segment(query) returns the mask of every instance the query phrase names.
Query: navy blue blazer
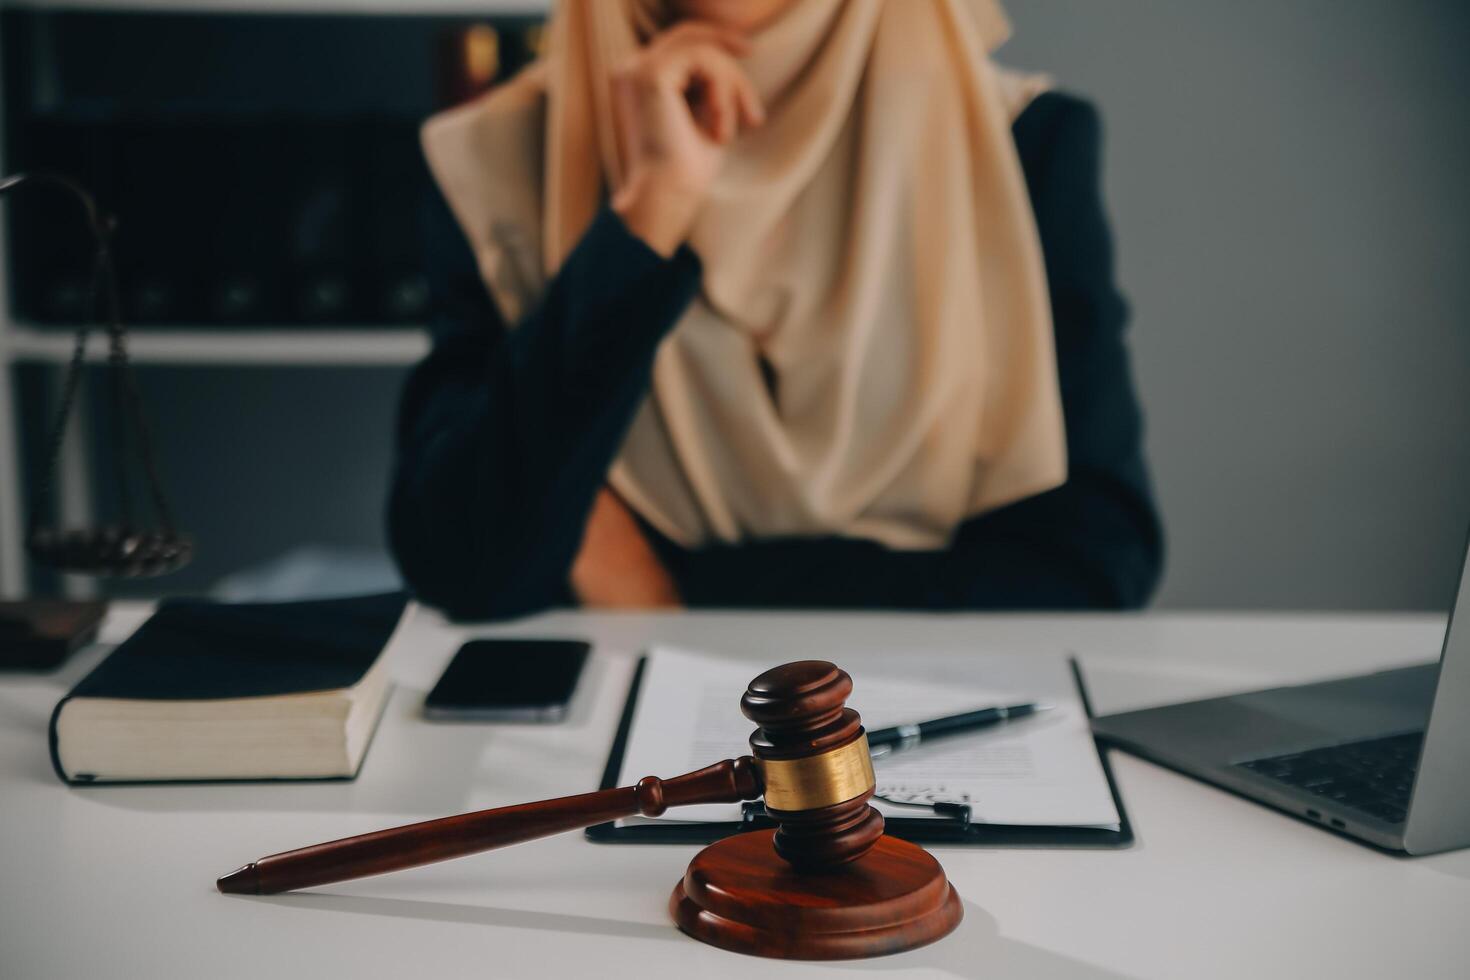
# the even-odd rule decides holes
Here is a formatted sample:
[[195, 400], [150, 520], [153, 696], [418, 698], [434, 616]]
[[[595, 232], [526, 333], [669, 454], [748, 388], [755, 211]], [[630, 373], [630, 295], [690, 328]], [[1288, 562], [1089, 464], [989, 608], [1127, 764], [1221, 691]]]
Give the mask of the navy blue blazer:
[[[687, 246], [665, 260], [629, 232], [613, 212], [604, 208], [520, 326], [508, 331], [478, 274], [472, 252], [441, 198], [435, 198], [425, 212], [426, 268], [435, 299], [432, 351], [411, 375], [403, 394], [388, 518], [392, 551], [407, 582], [420, 599], [461, 618], [503, 618], [573, 601], [567, 581], [590, 508], [649, 383], [655, 350], [698, 292], [701, 262]], [[1125, 608], [1143, 606], [1156, 586], [1162, 568], [1162, 532], [1144, 461], [1141, 418], [1125, 343], [1126, 306], [1115, 285], [1112, 245], [1100, 191], [1100, 122], [1090, 103], [1050, 92], [1033, 101], [1013, 128], [1043, 246], [1053, 312], [1069, 469], [1065, 485], [967, 521], [944, 551], [894, 551], [871, 541], [838, 537], [765, 540], [686, 551], [643, 526], [688, 605], [945, 609]]]

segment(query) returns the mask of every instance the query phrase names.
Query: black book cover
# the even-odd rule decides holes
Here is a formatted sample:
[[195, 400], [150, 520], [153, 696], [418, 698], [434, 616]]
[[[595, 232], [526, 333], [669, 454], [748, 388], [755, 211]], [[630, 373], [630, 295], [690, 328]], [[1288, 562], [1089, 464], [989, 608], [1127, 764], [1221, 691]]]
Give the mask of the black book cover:
[[60, 765], [56, 725], [63, 707], [72, 698], [87, 697], [147, 700], [198, 700], [272, 696], [347, 688], [357, 683], [378, 658], [400, 619], [408, 600], [405, 592], [369, 596], [295, 602], [230, 604], [199, 600], [168, 601], [59, 702], [51, 717], [49, 736], [53, 764], [60, 778], [70, 781]]

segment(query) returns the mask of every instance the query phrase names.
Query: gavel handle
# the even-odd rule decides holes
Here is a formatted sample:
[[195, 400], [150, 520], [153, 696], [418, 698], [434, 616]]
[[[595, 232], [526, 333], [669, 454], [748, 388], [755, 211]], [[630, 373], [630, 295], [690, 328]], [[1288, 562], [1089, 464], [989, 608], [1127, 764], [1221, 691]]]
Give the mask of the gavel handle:
[[635, 785], [562, 798], [462, 814], [313, 845], [264, 857], [217, 880], [220, 893], [273, 894], [415, 867], [635, 815], [658, 816], [670, 807], [695, 804], [737, 802], [761, 796], [763, 785], [755, 760], [745, 756], [666, 780], [646, 776]]

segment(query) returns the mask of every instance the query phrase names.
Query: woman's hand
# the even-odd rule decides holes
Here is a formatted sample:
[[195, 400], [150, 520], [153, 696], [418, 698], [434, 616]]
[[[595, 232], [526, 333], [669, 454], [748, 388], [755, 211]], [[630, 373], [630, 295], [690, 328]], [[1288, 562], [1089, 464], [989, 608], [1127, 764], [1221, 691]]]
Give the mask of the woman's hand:
[[765, 116], [758, 94], [736, 60], [748, 47], [744, 37], [732, 30], [704, 22], [685, 21], [656, 36], [613, 78], [613, 106], [625, 176], [624, 185], [615, 189], [612, 205], [632, 231], [662, 255], [669, 256], [687, 237], [695, 217], [724, 159], [725, 151], [741, 128], [760, 125]]
[[597, 494], [570, 576], [572, 589], [583, 606], [624, 608], [678, 607], [681, 601], [672, 579], [657, 557], [625, 504], [606, 486]]

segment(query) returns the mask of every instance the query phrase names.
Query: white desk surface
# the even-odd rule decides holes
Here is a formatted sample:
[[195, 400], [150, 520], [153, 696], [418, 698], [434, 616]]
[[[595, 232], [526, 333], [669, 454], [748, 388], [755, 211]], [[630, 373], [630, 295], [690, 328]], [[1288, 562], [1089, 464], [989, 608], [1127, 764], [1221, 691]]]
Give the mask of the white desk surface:
[[[966, 906], [958, 932], [928, 948], [877, 960], [830, 964], [760, 961], [703, 946], [680, 935], [667, 920], [665, 901], [695, 847], [594, 845], [573, 834], [402, 873], [273, 898], [224, 897], [213, 890], [214, 878], [255, 857], [309, 843], [451, 813], [583, 791], [596, 787], [636, 652], [655, 639], [774, 661], [810, 656], [842, 661], [844, 651], [938, 648], [1079, 653], [1099, 712], [1433, 659], [1438, 654], [1443, 617], [1358, 615], [973, 616], [702, 614], [656, 616], [554, 614], [480, 631], [450, 628], [424, 612], [392, 658], [397, 687], [358, 781], [345, 783], [65, 788], [49, 769], [45, 726], [56, 699], [100, 657], [100, 649], [81, 655], [56, 675], [0, 677], [0, 977], [10, 980], [89, 977], [623, 977], [765, 977], [857, 975], [979, 978], [1470, 977], [1470, 850], [1414, 860], [1385, 855], [1131, 758], [1114, 754], [1114, 767], [1139, 841], [1119, 852], [935, 848]], [[466, 633], [586, 636], [599, 646], [567, 723], [551, 727], [431, 724], [418, 716], [422, 697]], [[124, 606], [113, 613], [105, 636], [119, 637], [143, 610]]]

